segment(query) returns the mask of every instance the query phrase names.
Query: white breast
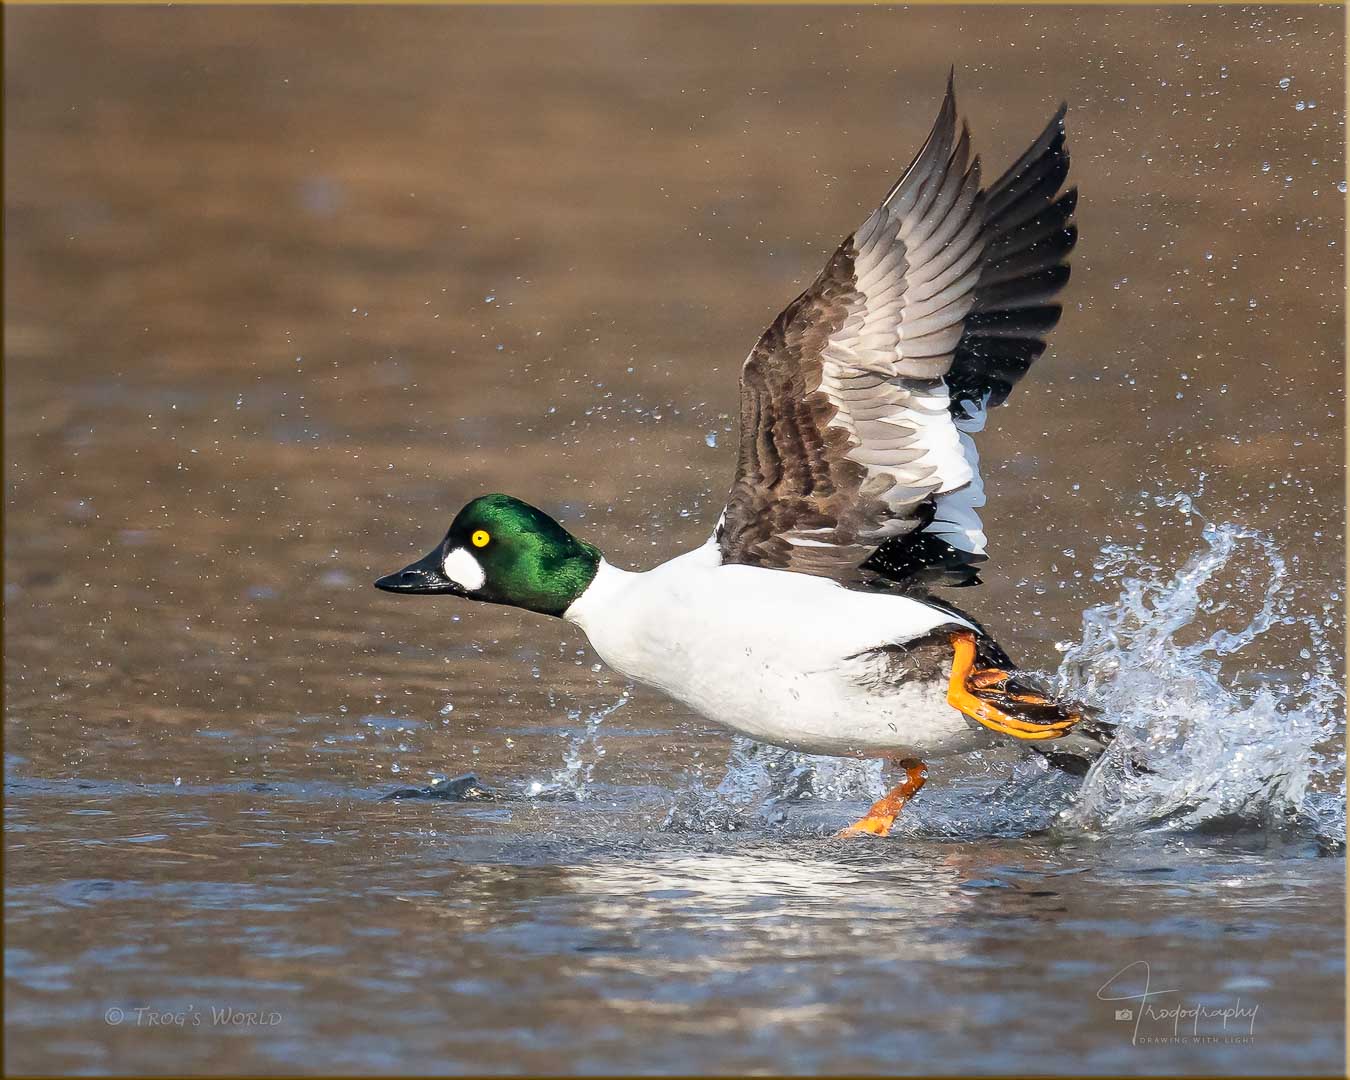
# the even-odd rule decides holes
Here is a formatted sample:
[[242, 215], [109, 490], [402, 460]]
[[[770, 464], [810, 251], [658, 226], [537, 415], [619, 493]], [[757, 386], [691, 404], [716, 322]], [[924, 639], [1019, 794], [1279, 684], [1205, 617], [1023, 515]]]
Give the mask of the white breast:
[[916, 682], [878, 690], [860, 680], [865, 663], [857, 657], [881, 646], [909, 641], [945, 624], [970, 625], [962, 619], [903, 596], [850, 591], [827, 579], [742, 565], [723, 565], [712, 543], [645, 573], [629, 573], [602, 562], [592, 584], [564, 615], [582, 628], [603, 660], [625, 675], [661, 689], [712, 720], [760, 740], [825, 754], [943, 753], [983, 742], [959, 713], [945, 703], [945, 684]]

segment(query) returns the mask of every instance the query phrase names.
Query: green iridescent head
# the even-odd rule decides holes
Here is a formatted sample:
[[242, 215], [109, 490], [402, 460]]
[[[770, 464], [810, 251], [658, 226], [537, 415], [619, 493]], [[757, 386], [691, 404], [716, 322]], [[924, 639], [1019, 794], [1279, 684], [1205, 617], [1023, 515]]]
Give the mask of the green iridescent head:
[[518, 607], [560, 617], [585, 590], [595, 576], [601, 557], [597, 548], [577, 539], [544, 512], [508, 495], [494, 494], [474, 499], [458, 513], [441, 543], [422, 559], [375, 582], [376, 587], [391, 592], [429, 594], [447, 593], [486, 602]]

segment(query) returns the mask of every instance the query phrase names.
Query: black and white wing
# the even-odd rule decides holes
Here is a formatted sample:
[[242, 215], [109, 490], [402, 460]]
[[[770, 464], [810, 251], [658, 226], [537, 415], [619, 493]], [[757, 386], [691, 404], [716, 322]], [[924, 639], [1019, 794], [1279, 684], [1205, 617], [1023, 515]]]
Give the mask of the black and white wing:
[[875, 212], [836, 251], [814, 283], [781, 313], [747, 357], [741, 376], [741, 436], [737, 475], [716, 535], [724, 561], [778, 568], [859, 583], [882, 578], [914, 584], [975, 584], [986, 541], [977, 510], [985, 501], [973, 436], [1045, 346], [1044, 336], [1059, 319], [1060, 307], [1049, 302], [1069, 278], [1066, 258], [1077, 238], [1071, 219], [1077, 193], [1056, 196], [1068, 172], [1062, 106], [1040, 137], [994, 185], [981, 191], [979, 158], [971, 159], [966, 126], [957, 134], [956, 104], [951, 82], [926, 144]]

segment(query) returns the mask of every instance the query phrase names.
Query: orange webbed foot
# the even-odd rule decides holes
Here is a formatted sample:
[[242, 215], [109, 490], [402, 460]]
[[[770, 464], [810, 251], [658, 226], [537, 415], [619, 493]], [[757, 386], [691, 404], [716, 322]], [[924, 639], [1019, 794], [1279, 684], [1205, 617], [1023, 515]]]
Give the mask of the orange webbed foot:
[[1063, 737], [1082, 717], [1076, 713], [1068, 713], [1064, 719], [1039, 723], [1019, 718], [998, 707], [994, 702], [1000, 698], [1007, 702], [1041, 707], [1054, 706], [1054, 702], [1040, 694], [1026, 691], [1008, 691], [1006, 687], [1011, 673], [995, 668], [974, 669], [976, 654], [976, 636], [967, 630], [951, 635], [954, 652], [953, 666], [949, 682], [947, 700], [951, 706], [991, 730], [1025, 741], [1037, 741]]
[[910, 758], [899, 762], [906, 773], [906, 779], [871, 806], [866, 814], [856, 822], [837, 833], [837, 837], [868, 835], [883, 837], [888, 836], [896, 818], [907, 803], [925, 783], [927, 776], [927, 767], [922, 761]]

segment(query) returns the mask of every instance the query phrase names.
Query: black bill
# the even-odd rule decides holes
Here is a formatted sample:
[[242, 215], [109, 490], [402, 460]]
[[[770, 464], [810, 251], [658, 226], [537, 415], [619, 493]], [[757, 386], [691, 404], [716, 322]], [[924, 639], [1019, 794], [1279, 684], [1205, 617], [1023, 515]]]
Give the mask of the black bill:
[[386, 591], [399, 593], [467, 595], [464, 587], [451, 579], [444, 573], [441, 549], [439, 548], [399, 571], [381, 578], [374, 583], [376, 588]]

